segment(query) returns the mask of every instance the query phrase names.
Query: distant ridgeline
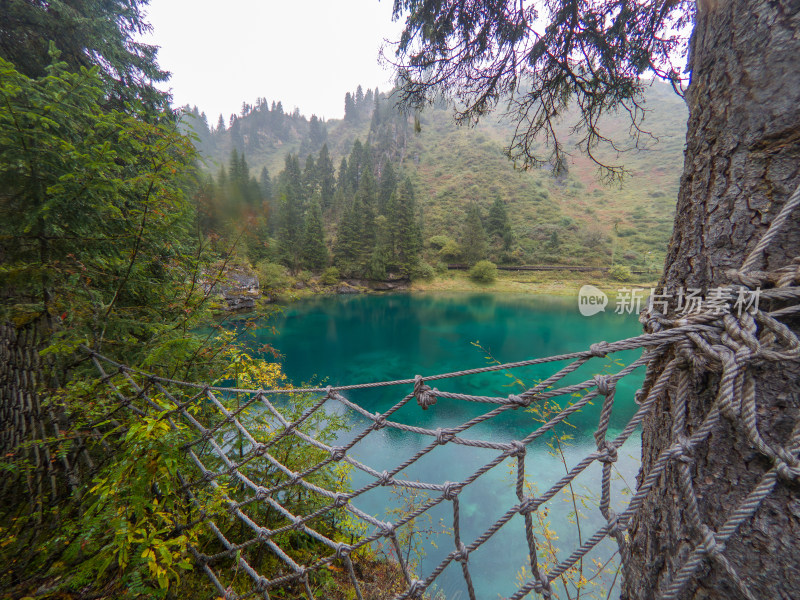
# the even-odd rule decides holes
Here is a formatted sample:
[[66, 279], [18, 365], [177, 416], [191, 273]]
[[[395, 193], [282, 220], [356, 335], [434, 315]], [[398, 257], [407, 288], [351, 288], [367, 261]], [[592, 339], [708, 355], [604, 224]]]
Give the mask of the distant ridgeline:
[[[389, 273], [422, 278], [449, 263], [474, 263], [485, 258], [499, 264], [575, 264], [605, 267], [619, 264], [655, 272], [661, 268], [671, 229], [682, 163], [687, 111], [683, 102], [667, 85], [656, 83], [648, 91], [644, 127], [650, 134], [621, 154], [599, 149], [599, 159], [608, 164], [623, 164], [629, 174], [622, 185], [599, 183], [597, 165], [575, 151], [568, 174], [556, 177], [546, 170], [524, 172], [516, 170], [503, 151], [514, 130], [500, 118], [488, 118], [475, 127], [457, 127], [447, 106], [431, 106], [418, 115], [402, 114], [396, 107], [396, 98], [376, 89], [346, 94], [344, 119], [327, 121], [284, 110], [282, 103], [259, 98], [255, 105], [243, 103], [241, 112], [210, 127], [205, 114], [187, 106], [183, 122], [194, 130], [195, 142], [205, 162], [207, 177], [201, 184], [202, 227], [220, 244], [236, 241], [252, 264], [281, 263], [294, 271], [320, 271], [334, 265], [342, 275], [382, 279]], [[628, 138], [628, 116], [607, 119], [600, 130], [616, 142]], [[577, 142], [579, 133], [570, 138], [568, 118], [562, 126], [568, 140]]]

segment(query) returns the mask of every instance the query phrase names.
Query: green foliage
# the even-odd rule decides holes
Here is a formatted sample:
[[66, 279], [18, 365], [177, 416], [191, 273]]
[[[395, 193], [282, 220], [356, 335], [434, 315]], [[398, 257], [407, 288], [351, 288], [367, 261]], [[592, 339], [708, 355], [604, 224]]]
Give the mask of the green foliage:
[[54, 43], [63, 58], [66, 68], [77, 73], [83, 68], [98, 67], [98, 80], [105, 92], [99, 100], [101, 104], [127, 111], [126, 103], [144, 103], [150, 108], [150, 116], [155, 116], [154, 108], [159, 112], [168, 110], [169, 95], [156, 89], [154, 84], [168, 80], [168, 74], [160, 69], [156, 62], [157, 47], [143, 43], [139, 35], [150, 30], [150, 26], [144, 21], [147, 0], [62, 0], [46, 2], [13, 0], [4, 3], [0, 23], [0, 57], [13, 64], [20, 73], [32, 78], [39, 78], [45, 76], [51, 63], [49, 43]]
[[428, 246], [436, 250], [440, 250], [453, 241], [450, 237], [443, 235], [436, 235], [429, 238], [428, 242]]
[[[682, 154], [680, 142], [685, 126], [685, 105], [662, 84], [648, 89], [647, 104], [656, 116], [647, 126], [661, 141], [644, 152], [626, 154], [626, 163], [634, 173], [622, 188], [604, 193], [588, 175], [592, 169], [591, 160], [577, 154], [569, 178], [556, 178], [540, 171], [518, 172], [503, 153], [503, 145], [513, 133], [506, 122], [487, 117], [473, 131], [453, 126], [450, 112], [440, 105], [427, 106], [419, 118], [426, 124], [419, 135], [412, 135], [413, 122], [396, 111], [393, 98], [378, 94], [372, 104], [372, 120], [326, 121], [327, 140], [318, 154], [310, 141], [310, 121], [292, 120], [286, 114], [286, 137], [279, 138], [279, 117], [263, 102], [235, 122], [245, 135], [243, 142], [249, 164], [266, 165], [271, 174], [285, 167], [285, 154], [302, 152], [304, 164], [312, 153], [317, 176], [312, 183], [308, 170], [302, 170], [301, 220], [317, 192], [323, 215], [325, 241], [341, 269], [351, 275], [366, 277], [382, 264], [383, 249], [375, 256], [375, 248], [381, 241], [375, 219], [382, 214], [392, 223], [388, 230], [392, 252], [385, 265], [387, 273], [399, 271], [393, 232], [397, 228], [388, 205], [407, 177], [416, 192], [416, 221], [425, 240], [428, 261], [464, 262], [459, 249], [451, 245], [447, 256], [437, 255], [428, 242], [443, 235], [460, 243], [468, 205], [475, 202], [481, 211], [487, 242], [485, 257], [499, 264], [561, 264], [605, 266], [611, 253], [610, 231], [621, 213], [620, 232], [633, 225], [642, 233], [615, 240], [615, 252], [635, 252], [642, 256], [651, 250], [654, 264], [662, 262], [670, 230]], [[372, 167], [372, 203], [364, 206], [365, 192], [360, 199], [365, 213], [361, 221], [343, 228], [362, 232], [365, 241], [352, 257], [335, 256], [341, 242], [340, 233], [368, 164]], [[232, 145], [230, 130], [212, 135], [208, 158], [227, 161]], [[252, 251], [248, 225], [242, 235], [247, 244], [247, 252], [253, 262], [268, 257], [278, 261], [277, 244], [267, 247], [257, 240]], [[266, 225], [269, 235], [279, 240], [279, 197], [271, 200]], [[612, 135], [625, 135], [628, 128], [622, 115], [605, 118], [601, 126]], [[597, 243], [587, 255], [584, 238], [588, 230], [598, 230]], [[236, 237], [222, 229], [221, 236], [231, 243]], [[600, 158], [614, 160], [616, 156], [598, 151]], [[503, 225], [502, 208], [509, 228]], [[256, 148], [254, 140], [265, 140]], [[267, 236], [252, 236], [259, 241]]]
[[487, 260], [480, 260], [469, 271], [469, 277], [474, 281], [480, 283], [493, 283], [497, 277], [497, 268], [495, 264]]
[[469, 265], [474, 265], [480, 260], [485, 258], [488, 250], [485, 230], [483, 226], [482, 217], [479, 207], [476, 203], [472, 203], [468, 206], [466, 219], [463, 226], [461, 239], [462, 255], [463, 260]]
[[256, 266], [256, 270], [259, 280], [260, 289], [267, 291], [272, 291], [285, 288], [289, 285], [289, 275], [286, 268], [282, 265], [265, 260], [260, 262]]
[[319, 202], [313, 201], [310, 207], [306, 214], [303, 237], [302, 262], [304, 267], [315, 271], [319, 271], [326, 267], [328, 262], [328, 253], [324, 238], [322, 214]]
[[436, 272], [432, 266], [424, 261], [420, 260], [414, 264], [409, 271], [408, 276], [412, 281], [419, 280], [430, 280], [434, 278], [436, 274]]
[[340, 280], [340, 273], [338, 268], [334, 266], [331, 266], [324, 271], [320, 278], [320, 282], [324, 285], [336, 285]]
[[[100, 577], [112, 568], [124, 573], [124, 580], [137, 583], [138, 594], [163, 598], [171, 586], [180, 582], [180, 571], [192, 569], [193, 564], [186, 545], [197, 541], [198, 527], [178, 533], [176, 517], [184, 509], [177, 472], [181, 445], [185, 440], [180, 429], [174, 431], [166, 421], [156, 417], [145, 417], [133, 423], [128, 429], [114, 461], [92, 481], [90, 506], [81, 519], [81, 533], [76, 542], [94, 549], [93, 558], [81, 565], [81, 569], [95, 570]], [[158, 489], [158, 495], [153, 495], [152, 489]]]
[[513, 237], [505, 205], [502, 199], [498, 196], [491, 206], [489, 211], [486, 230], [496, 255], [501, 251], [506, 251], [510, 249], [513, 242]]
[[128, 360], [136, 360], [160, 336], [185, 336], [204, 300], [199, 287], [200, 274], [208, 260], [197, 240], [192, 238], [194, 211], [186, 196], [194, 153], [191, 144], [169, 120], [150, 119], [142, 112], [127, 114], [99, 107], [104, 91], [96, 69], [69, 74], [64, 63], [52, 64], [46, 77], [30, 79], [0, 58], [0, 165], [0, 234], [6, 240], [0, 281], [9, 294], [5, 316], [40, 316], [50, 323], [60, 322], [59, 335], [65, 339], [88, 340], [97, 347], [104, 343], [133, 348]]
[[627, 282], [631, 281], [633, 277], [630, 267], [624, 265], [616, 264], [609, 268], [608, 273], [610, 277], [618, 281], [623, 282]]

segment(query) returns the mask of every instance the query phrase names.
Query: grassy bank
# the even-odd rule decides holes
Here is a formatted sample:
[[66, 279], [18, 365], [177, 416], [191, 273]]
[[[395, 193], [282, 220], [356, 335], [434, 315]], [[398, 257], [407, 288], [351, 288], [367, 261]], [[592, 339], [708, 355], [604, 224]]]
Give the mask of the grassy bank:
[[523, 271], [499, 271], [495, 281], [488, 284], [479, 283], [471, 280], [466, 271], [450, 271], [431, 280], [414, 281], [409, 288], [414, 292], [482, 292], [505, 293], [524, 293], [571, 296], [577, 296], [579, 289], [586, 284], [595, 286], [614, 297], [619, 289], [637, 287], [648, 289], [656, 285], [657, 276], [640, 276], [629, 282], [617, 282], [601, 271], [593, 272], [552, 271], [543, 272]]
[[[357, 288], [360, 292], [377, 294], [390, 293], [437, 293], [508, 293], [554, 295], [577, 297], [579, 289], [586, 284], [592, 285], [604, 291], [612, 299], [616, 297], [619, 290], [623, 288], [640, 288], [646, 290], [642, 297], [647, 297], [650, 288], [657, 286], [657, 276], [638, 276], [629, 282], [618, 282], [602, 271], [588, 272], [556, 271], [543, 272], [521, 271], [499, 271], [496, 280], [491, 283], [479, 283], [470, 279], [466, 271], [449, 271], [429, 280], [418, 280], [411, 283], [406, 289], [395, 292], [386, 292]], [[301, 289], [291, 287], [270, 292], [274, 302], [259, 301], [260, 310], [264, 310], [275, 304], [284, 305], [306, 298], [319, 295], [336, 295], [338, 286], [322, 286], [313, 283]]]

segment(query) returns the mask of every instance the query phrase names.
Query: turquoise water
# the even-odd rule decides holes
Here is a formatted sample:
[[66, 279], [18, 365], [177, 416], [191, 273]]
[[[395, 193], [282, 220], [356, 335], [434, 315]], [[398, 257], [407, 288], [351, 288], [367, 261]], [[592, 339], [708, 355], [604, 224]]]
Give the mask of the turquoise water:
[[[596, 341], [612, 341], [640, 334], [640, 326], [634, 315], [599, 314], [589, 318], [579, 315], [576, 298], [480, 294], [431, 294], [317, 297], [292, 304], [266, 327], [259, 329], [254, 347], [267, 343], [283, 355], [284, 370], [295, 385], [308, 382], [333, 386], [425, 376], [487, 365], [486, 353], [502, 363], [583, 350]], [[518, 570], [526, 563], [527, 548], [521, 517], [517, 516], [470, 556], [469, 568], [479, 598], [505, 597], [516, 591]], [[462, 538], [468, 545], [516, 502], [511, 462], [507, 460], [460, 493]], [[496, 456], [499, 452], [448, 444], [438, 448], [401, 474], [410, 479], [433, 483], [461, 480]], [[369, 435], [353, 448], [352, 455], [379, 472], [393, 468], [431, 442], [433, 438], [386, 428]], [[432, 429], [455, 426], [494, 408], [489, 405], [443, 399], [425, 412], [413, 400], [394, 415], [391, 420]], [[506, 442], [523, 437], [539, 425], [526, 410], [511, 410], [462, 434], [466, 438]], [[503, 371], [438, 381], [430, 385], [446, 391], [504, 397], [522, 391]], [[541, 493], [565, 474], [565, 465], [542, 440], [529, 447], [525, 469], [529, 480]], [[569, 468], [594, 449], [593, 435], [600, 410], [598, 402], [570, 418], [572, 426], [560, 428], [574, 437], [563, 452]], [[576, 526], [571, 521], [572, 504], [562, 493], [551, 500], [548, 517], [558, 536], [559, 558], [567, 557], [580, 541]], [[373, 413], [385, 411], [411, 391], [411, 385], [346, 392], [345, 397]], [[633, 396], [644, 374], [641, 370], [620, 382], [609, 435], [619, 431], [636, 410]], [[422, 541], [426, 552], [419, 566], [423, 578], [454, 548], [452, 537], [440, 534]], [[614, 487], [618, 490], [634, 484], [638, 461], [638, 438], [634, 438], [620, 453]], [[378, 488], [354, 500], [354, 505], [387, 521], [387, 512], [400, 501], [385, 488]], [[454, 561], [437, 579], [438, 588], [449, 599], [467, 598], [460, 564]], [[594, 360], [564, 380], [565, 384], [582, 381], [599, 372], [613, 372], [620, 368], [607, 358]], [[530, 386], [566, 365], [562, 362], [517, 369], [512, 373]], [[599, 467], [595, 464], [573, 484], [578, 494], [600, 497]], [[582, 511], [580, 539], [586, 540], [604, 522], [592, 499]], [[347, 411], [354, 428], [341, 436], [340, 444], [346, 443], [369, 424], [365, 418]], [[452, 507], [447, 501], [432, 511], [433, 528], [441, 518], [445, 526], [452, 527]], [[614, 355], [625, 365], [638, 358], [639, 351]], [[370, 477], [357, 471], [354, 477], [354, 486], [366, 484]], [[606, 542], [595, 557], [608, 556], [610, 545]]]

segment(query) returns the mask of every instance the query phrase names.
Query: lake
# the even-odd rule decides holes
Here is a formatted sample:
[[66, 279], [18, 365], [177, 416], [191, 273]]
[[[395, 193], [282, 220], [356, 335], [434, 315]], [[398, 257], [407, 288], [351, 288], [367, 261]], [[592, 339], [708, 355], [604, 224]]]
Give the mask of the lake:
[[[488, 294], [407, 294], [316, 297], [294, 303], [257, 332], [254, 348], [267, 343], [282, 353], [284, 370], [294, 384], [341, 385], [410, 378], [489, 365], [487, 356], [504, 363], [588, 349], [590, 343], [634, 337], [642, 331], [635, 315], [617, 315], [610, 311], [586, 318], [578, 314], [576, 298]], [[468, 559], [478, 598], [506, 597], [514, 593], [527, 553], [522, 517], [517, 515]], [[556, 430], [572, 437], [562, 448], [564, 458], [542, 439], [529, 446], [525, 471], [533, 490], [544, 491], [595, 448], [593, 437], [601, 405], [599, 400], [568, 419], [570, 424]], [[547, 519], [557, 538], [551, 547], [562, 560], [604, 523], [597, 506], [600, 490], [599, 465], [595, 464], [573, 483], [573, 491], [585, 501], [576, 527], [572, 497], [560, 493], [548, 503]], [[463, 490], [460, 495], [461, 537], [468, 545], [517, 501], [510, 459]], [[499, 451], [444, 444], [402, 473], [410, 479], [439, 484], [461, 480], [498, 455]], [[384, 428], [369, 435], [353, 448], [352, 455], [379, 472], [393, 468], [431, 442], [431, 437]], [[394, 415], [391, 420], [432, 429], [455, 426], [495, 408], [489, 405], [440, 398], [437, 404], [424, 412], [413, 400]], [[463, 433], [464, 438], [503, 442], [522, 438], [540, 425], [529, 410], [510, 410]], [[431, 386], [451, 392], [504, 397], [524, 391], [505, 371], [431, 382]], [[411, 385], [345, 392], [345, 396], [371, 413], [384, 412], [411, 391]], [[634, 394], [644, 376], [641, 369], [619, 382], [609, 436], [619, 432], [635, 411]], [[640, 441], [635, 435], [620, 451], [613, 485], [616, 491], [635, 485]], [[355, 506], [386, 521], [401, 499], [381, 486], [352, 501]], [[423, 578], [454, 548], [452, 537], [440, 534], [419, 541], [425, 549], [419, 569]], [[597, 373], [618, 371], [611, 358], [630, 364], [641, 351], [631, 351], [594, 359], [563, 381], [576, 384]], [[437, 579], [437, 588], [449, 599], [468, 598], [460, 564], [453, 561]], [[557, 371], [565, 362], [514, 369], [513, 375], [529, 387]], [[418, 523], [421, 529], [453, 525], [451, 503], [444, 502], [432, 511], [432, 523]], [[341, 435], [340, 444], [346, 443], [369, 424], [367, 419], [349, 410], [345, 413], [354, 427]], [[604, 560], [613, 552], [614, 545], [607, 541], [589, 556]], [[353, 486], [365, 485], [371, 477], [355, 470]], [[602, 583], [604, 599], [613, 578], [611, 574]]]

